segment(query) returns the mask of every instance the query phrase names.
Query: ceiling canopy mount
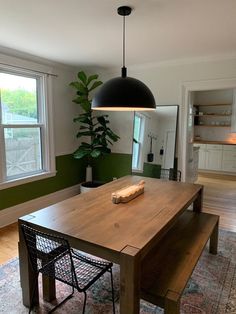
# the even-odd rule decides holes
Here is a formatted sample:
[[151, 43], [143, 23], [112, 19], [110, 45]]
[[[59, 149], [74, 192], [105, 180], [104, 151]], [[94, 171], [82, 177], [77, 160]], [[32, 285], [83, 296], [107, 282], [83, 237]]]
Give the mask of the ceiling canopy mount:
[[131, 14], [132, 8], [128, 6], [122, 6], [117, 9], [117, 13], [122, 16], [127, 16]]

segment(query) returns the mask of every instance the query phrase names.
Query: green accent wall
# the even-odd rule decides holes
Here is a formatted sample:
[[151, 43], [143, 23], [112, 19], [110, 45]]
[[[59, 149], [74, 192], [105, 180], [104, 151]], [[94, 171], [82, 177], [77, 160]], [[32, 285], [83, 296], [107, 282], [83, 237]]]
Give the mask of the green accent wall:
[[161, 167], [162, 166], [158, 164], [144, 163], [143, 169], [143, 173], [133, 173], [133, 174], [146, 177], [156, 178], [160, 178]]
[[131, 154], [112, 153], [112, 154], [107, 155], [93, 160], [93, 178], [94, 180], [103, 182], [107, 182], [111, 181], [114, 177], [119, 178], [123, 176], [131, 174], [132, 156]]
[[2, 190], [0, 190], [0, 210], [9, 207], [40, 197], [47, 194], [52, 193], [57, 191], [77, 184], [80, 182], [84, 181], [85, 175], [85, 169], [86, 165], [84, 160], [77, 160], [73, 158], [73, 155], [56, 156], [56, 168], [57, 172], [56, 176], [32, 182]]
[[[40, 197], [77, 184], [81, 182], [85, 181], [86, 164], [86, 160], [80, 160], [74, 159], [72, 153], [71, 155], [56, 156], [56, 168], [57, 172], [56, 176], [20, 185], [2, 190], [0, 190], [0, 210], [9, 207]], [[112, 154], [98, 158], [93, 160], [93, 177], [95, 181], [107, 182], [111, 181], [114, 176], [118, 178], [127, 175], [131, 173], [131, 169], [132, 155], [113, 153]]]

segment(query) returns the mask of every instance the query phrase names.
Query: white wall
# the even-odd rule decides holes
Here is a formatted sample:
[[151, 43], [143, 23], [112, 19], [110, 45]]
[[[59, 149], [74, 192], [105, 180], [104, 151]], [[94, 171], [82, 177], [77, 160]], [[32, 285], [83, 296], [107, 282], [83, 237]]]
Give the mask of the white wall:
[[110, 127], [114, 133], [120, 136], [120, 138], [118, 142], [114, 143], [112, 147], [111, 148], [113, 153], [126, 153], [130, 154], [132, 150], [133, 127], [133, 121], [134, 113], [132, 112], [115, 112], [117, 113], [111, 112], [105, 112], [109, 115]]
[[[236, 59], [215, 60], [211, 59], [206, 59], [202, 60], [190, 60], [177, 64], [178, 63], [151, 64], [128, 67], [128, 75], [141, 80], [149, 86], [155, 96], [157, 104], [165, 105], [180, 104], [180, 120], [179, 127], [180, 131], [178, 140], [179, 146], [178, 150], [180, 159], [182, 154], [183, 122], [183, 114], [181, 89], [184, 82], [208, 80], [215, 80], [236, 77]], [[0, 49], [0, 62], [26, 67], [37, 70], [58, 74], [58, 78], [53, 78], [53, 90], [55, 145], [56, 154], [59, 155], [72, 153], [79, 144], [75, 136], [78, 126], [72, 121], [79, 111], [77, 104], [71, 103], [74, 96], [74, 90], [67, 85], [76, 78], [77, 69], [25, 54], [21, 53], [17, 53], [8, 49]], [[120, 113], [114, 112], [108, 112], [112, 130], [122, 138], [112, 146], [112, 151], [118, 153], [126, 153], [131, 154], [132, 150], [133, 122], [133, 112]], [[109, 78], [120, 75], [120, 69], [116, 68], [109, 71], [101, 71], [90, 69], [91, 73], [98, 73], [104, 82]]]
[[[182, 84], [186, 82], [208, 80], [215, 80], [236, 77], [236, 59], [215, 60], [211, 59], [198, 60], [190, 60], [177, 64], [152, 64], [128, 67], [128, 76], [134, 77], [143, 81], [152, 91], [155, 97], [157, 104], [165, 105], [178, 104], [180, 105], [179, 137], [178, 138], [179, 147], [178, 151], [180, 160], [182, 156], [183, 128], [184, 124], [182, 120], [183, 116], [183, 108], [181, 108], [182, 102]], [[121, 119], [114, 118], [119, 115], [113, 112], [109, 114], [113, 117], [111, 121], [116, 121], [114, 125], [117, 131], [122, 135], [122, 131], [125, 127], [126, 132], [130, 131], [130, 137], [132, 137], [132, 128], [127, 129], [126, 122]], [[116, 69], [107, 73], [103, 74], [104, 80], [119, 75], [121, 69]], [[121, 149], [120, 144], [115, 144], [113, 150], [117, 152]], [[125, 152], [130, 154], [132, 150], [132, 146], [126, 145], [121, 145], [130, 150]], [[125, 135], [126, 139], [128, 136], [126, 133]]]
[[70, 69], [65, 68], [65, 69], [54, 68], [54, 72], [58, 73], [58, 77], [53, 79], [54, 82], [53, 87], [53, 91], [54, 115], [55, 145], [56, 151], [56, 155], [60, 155], [69, 154], [73, 153], [78, 146], [79, 142], [76, 136], [78, 129], [78, 124], [73, 122], [73, 118], [77, 116], [79, 112], [79, 105], [72, 102], [73, 98], [75, 98], [75, 90], [68, 86], [70, 82], [76, 79], [76, 75], [74, 71]]
[[68, 84], [76, 78], [76, 73], [74, 68], [63, 65], [29, 55], [4, 48], [0, 50], [0, 63], [5, 63], [13, 66], [24, 67], [29, 69], [52, 73], [59, 75], [52, 78], [53, 99], [54, 125], [55, 149], [56, 155], [70, 154], [74, 151], [78, 144], [75, 136], [77, 127], [75, 123], [73, 123], [73, 118], [78, 114], [78, 107], [71, 101], [74, 97], [74, 92]]

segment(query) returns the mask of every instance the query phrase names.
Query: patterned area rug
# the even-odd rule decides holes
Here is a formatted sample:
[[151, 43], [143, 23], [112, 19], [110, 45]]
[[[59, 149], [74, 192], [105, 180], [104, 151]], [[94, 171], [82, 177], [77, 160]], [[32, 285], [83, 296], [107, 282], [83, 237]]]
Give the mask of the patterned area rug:
[[[236, 314], [236, 233], [220, 231], [219, 252], [217, 256], [212, 255], [208, 253], [207, 248], [204, 252], [186, 288], [183, 296], [181, 300], [181, 314], [220, 314], [227, 313]], [[19, 275], [18, 259], [15, 259], [10, 262], [0, 267], [0, 313], [15, 314], [24, 314], [28, 312], [26, 308], [22, 305]], [[104, 276], [89, 290], [86, 311], [87, 314], [105, 314], [112, 313], [112, 308], [110, 286], [110, 279], [109, 274]], [[54, 312], [56, 313], [69, 313], [67, 314], [81, 313], [83, 299], [83, 295], [76, 292], [74, 297], [66, 302], [63, 306]], [[141, 301], [141, 314], [163, 314], [162, 309], [145, 302]], [[116, 294], [116, 313], [119, 313], [119, 266], [114, 266], [114, 282]], [[66, 286], [57, 282], [57, 296], [59, 300], [65, 296], [71, 290]], [[36, 309], [34, 313], [46, 313], [52, 308], [51, 304], [41, 301], [40, 305], [40, 309]]]

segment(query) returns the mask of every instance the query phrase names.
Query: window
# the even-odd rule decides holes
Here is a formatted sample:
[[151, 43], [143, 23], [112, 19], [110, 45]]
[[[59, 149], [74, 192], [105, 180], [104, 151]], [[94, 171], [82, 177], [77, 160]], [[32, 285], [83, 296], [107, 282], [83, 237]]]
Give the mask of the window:
[[54, 172], [54, 160], [52, 144], [52, 135], [49, 128], [49, 122], [50, 114], [47, 89], [47, 76], [30, 72], [5, 69], [0, 69], [0, 165], [0, 186], [12, 186], [15, 181], [22, 183], [38, 179]]
[[141, 170], [141, 150], [143, 133], [144, 125], [144, 119], [141, 114], [137, 114], [136, 112], [134, 119], [134, 127], [133, 146], [132, 167], [132, 169], [139, 170]]

